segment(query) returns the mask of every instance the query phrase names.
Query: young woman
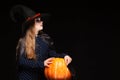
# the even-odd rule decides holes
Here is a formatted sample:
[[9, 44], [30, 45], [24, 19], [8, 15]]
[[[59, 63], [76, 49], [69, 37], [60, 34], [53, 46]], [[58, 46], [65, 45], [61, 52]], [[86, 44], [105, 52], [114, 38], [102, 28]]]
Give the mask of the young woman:
[[[43, 29], [43, 21], [41, 19], [41, 14], [39, 13], [37, 14], [35, 14], [26, 18], [24, 24], [22, 26], [23, 30], [22, 28], [22, 33], [23, 33], [21, 38], [19, 39], [18, 44], [16, 50], [17, 69], [17, 79], [20, 80], [46, 80], [44, 76], [44, 69], [45, 67], [49, 67], [49, 63], [50, 64], [52, 63], [52, 59], [55, 57], [60, 57], [64, 58], [67, 65], [71, 63], [72, 59], [69, 55], [65, 54], [60, 54], [56, 53], [56, 51], [52, 48], [53, 44], [53, 42], [49, 36], [42, 31]], [[28, 10], [23, 10], [26, 11]]]

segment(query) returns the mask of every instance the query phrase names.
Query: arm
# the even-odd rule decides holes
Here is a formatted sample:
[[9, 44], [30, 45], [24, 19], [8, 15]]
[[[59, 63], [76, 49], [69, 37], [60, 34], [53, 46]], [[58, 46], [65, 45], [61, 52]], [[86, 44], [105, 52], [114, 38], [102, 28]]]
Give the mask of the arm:
[[54, 50], [49, 50], [49, 53], [50, 57], [59, 57], [64, 58], [65, 61], [67, 65], [70, 63], [71, 63], [72, 59], [69, 55], [63, 53], [61, 54], [56, 53]]
[[55, 53], [57, 52], [53, 49], [55, 48], [54, 45], [53, 39], [47, 34], [43, 33], [45, 34], [40, 35], [40, 36], [46, 44], [48, 44], [49, 47], [48, 52], [49, 57], [62, 57], [62, 58], [67, 54], [61, 53], [62, 54], [58, 53]]
[[19, 55], [20, 53], [18, 60], [18, 65], [26, 68], [39, 68], [39, 67], [43, 68], [44, 66], [44, 62], [43, 62], [39, 59], [40, 57], [39, 55], [38, 58], [36, 61], [32, 60], [26, 58], [24, 48], [24, 44], [22, 40], [20, 43], [19, 51]]
[[56, 51], [51, 49], [49, 49], [48, 52], [50, 57], [58, 57], [65, 58], [63, 57], [67, 55], [68, 54], [62, 53], [56, 53]]
[[[22, 66], [26, 68], [40, 68], [38, 67], [44, 68], [44, 62], [41, 62], [39, 59], [35, 61], [33, 60], [27, 59], [23, 53], [19, 58], [19, 65]], [[38, 60], [39, 60], [39, 61], [38, 62]]]

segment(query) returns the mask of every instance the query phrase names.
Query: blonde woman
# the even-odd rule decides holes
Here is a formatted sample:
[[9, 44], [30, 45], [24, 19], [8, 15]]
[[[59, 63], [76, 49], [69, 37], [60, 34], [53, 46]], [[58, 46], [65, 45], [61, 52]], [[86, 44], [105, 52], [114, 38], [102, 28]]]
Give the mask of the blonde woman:
[[[49, 67], [49, 64], [52, 63], [52, 59], [55, 57], [63, 57], [65, 59], [67, 66], [70, 62], [71, 64], [72, 59], [69, 55], [65, 54], [60, 54], [56, 53], [56, 51], [52, 49], [53, 43], [53, 42], [49, 36], [42, 31], [43, 29], [43, 21], [41, 20], [41, 16], [43, 16], [39, 13], [36, 13], [30, 9], [22, 5], [18, 5], [14, 7], [11, 12], [12, 17], [14, 20], [19, 18], [21, 18], [20, 15], [24, 16], [25, 21], [24, 19], [22, 26], [22, 37], [19, 39], [18, 44], [16, 50], [17, 69], [17, 80], [37, 80], [42, 79], [40, 80], [45, 80], [44, 73], [43, 74], [44, 68], [45, 67]], [[15, 14], [19, 14], [16, 18]]]

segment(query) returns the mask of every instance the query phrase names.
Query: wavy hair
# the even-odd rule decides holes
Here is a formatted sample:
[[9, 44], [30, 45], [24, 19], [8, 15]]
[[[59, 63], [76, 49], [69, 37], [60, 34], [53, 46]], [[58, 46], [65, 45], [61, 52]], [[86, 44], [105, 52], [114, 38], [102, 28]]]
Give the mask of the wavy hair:
[[[20, 39], [16, 48], [16, 52], [18, 56], [20, 52], [21, 43], [22, 44], [24, 45], [24, 49], [25, 55], [28, 59], [32, 59], [36, 60], [37, 56], [36, 58], [35, 47], [35, 34], [34, 21], [30, 23], [23, 26], [24, 28], [23, 33], [24, 35], [21, 41]], [[24, 43], [20, 42], [23, 40]]]
[[35, 48], [35, 32], [34, 27], [29, 27], [31, 28], [27, 30], [25, 37], [25, 53], [27, 58], [30, 59], [36, 59]]

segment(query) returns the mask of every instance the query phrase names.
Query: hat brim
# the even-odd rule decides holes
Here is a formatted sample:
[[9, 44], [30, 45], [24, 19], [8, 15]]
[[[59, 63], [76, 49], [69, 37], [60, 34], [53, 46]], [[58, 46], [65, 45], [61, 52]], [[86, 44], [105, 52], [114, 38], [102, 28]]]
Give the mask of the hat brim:
[[50, 16], [50, 14], [46, 13], [38, 13], [36, 14], [32, 17], [28, 17], [26, 20], [26, 22], [30, 21], [38, 17], [41, 17], [43, 21], [49, 20], [48, 19]]
[[36, 18], [41, 16], [41, 14], [39, 13], [35, 14], [34, 16], [30, 17], [27, 18], [26, 21], [27, 22], [32, 20]]

